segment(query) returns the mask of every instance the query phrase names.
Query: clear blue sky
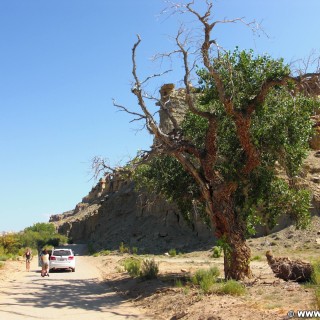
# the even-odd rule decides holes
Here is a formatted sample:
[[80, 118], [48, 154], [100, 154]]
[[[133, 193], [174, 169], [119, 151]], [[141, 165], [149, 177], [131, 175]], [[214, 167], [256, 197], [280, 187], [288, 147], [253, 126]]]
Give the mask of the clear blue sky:
[[[159, 65], [152, 66], [149, 59], [154, 53], [168, 50], [172, 45], [168, 35], [175, 35], [178, 24], [187, 17], [175, 16], [168, 19], [158, 14], [166, 6], [163, 0], [124, 0], [120, 1], [98, 0], [0, 0], [0, 200], [0, 231], [18, 231], [37, 222], [47, 222], [50, 215], [73, 209], [90, 190], [95, 183], [91, 178], [90, 161], [96, 154], [110, 159], [111, 164], [123, 163], [135, 154], [138, 149], [147, 149], [152, 140], [145, 130], [137, 133], [138, 123], [129, 123], [131, 116], [116, 111], [112, 104], [112, 98], [129, 107], [137, 105], [130, 91], [131, 75], [131, 49], [138, 32], [144, 41], [139, 49], [139, 66], [143, 75], [159, 71]], [[221, 27], [217, 36], [220, 43], [230, 49], [237, 45], [241, 48], [252, 48], [258, 52], [266, 52], [276, 58], [283, 57], [288, 61], [308, 56], [312, 49], [319, 50], [320, 0], [246, 0], [221, 0], [217, 2], [217, 17], [245, 17], [248, 21], [254, 19], [261, 21], [269, 37], [255, 37], [243, 27], [235, 25], [225, 30]], [[178, 83], [181, 75], [181, 66], [174, 64], [174, 72], [161, 81]], [[204, 0], [195, 0], [201, 5]]]

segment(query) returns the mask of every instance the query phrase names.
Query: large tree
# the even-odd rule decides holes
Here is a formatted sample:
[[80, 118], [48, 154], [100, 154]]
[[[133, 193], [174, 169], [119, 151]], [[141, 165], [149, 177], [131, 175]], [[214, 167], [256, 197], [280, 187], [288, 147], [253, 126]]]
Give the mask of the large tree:
[[[132, 53], [134, 85], [132, 91], [136, 97], [142, 112], [133, 112], [122, 106], [118, 107], [145, 120], [147, 129], [156, 137], [151, 154], [162, 154], [154, 168], [161, 167], [168, 173], [173, 168], [172, 180], [167, 173], [167, 186], [162, 186], [163, 193], [170, 196], [170, 182], [182, 178], [180, 189], [176, 188], [175, 200], [180, 199], [180, 204], [196, 201], [202, 205], [213, 227], [216, 236], [224, 242], [225, 256], [225, 277], [239, 280], [251, 276], [250, 263], [250, 249], [246, 243], [246, 234], [262, 211], [264, 220], [274, 220], [281, 208], [292, 215], [302, 226], [307, 219], [308, 205], [309, 200], [306, 193], [295, 188], [291, 178], [296, 174], [305, 154], [311, 127], [309, 121], [310, 111], [313, 106], [313, 101], [305, 97], [306, 85], [318, 80], [318, 74], [307, 74], [293, 77], [288, 67], [280, 60], [274, 60], [267, 56], [255, 57], [253, 53], [244, 51], [226, 52], [217, 43], [212, 34], [217, 24], [240, 21], [243, 19], [212, 21], [213, 3], [206, 0], [207, 7], [203, 15], [195, 10], [192, 2], [176, 7], [196, 17], [204, 29], [199, 47], [200, 56], [196, 62], [190, 60], [190, 43], [185, 40], [183, 31], [179, 30], [176, 40], [177, 48], [174, 52], [180, 54], [184, 68], [184, 87], [185, 103], [188, 110], [184, 121], [180, 122], [175, 119], [167, 102], [159, 99], [158, 103], [167, 114], [173, 130], [169, 133], [162, 130], [150, 111], [148, 103], [152, 98], [144, 90], [144, 85], [152, 76], [142, 81], [137, 74], [136, 52], [141, 40], [139, 36], [133, 47]], [[199, 85], [196, 90], [191, 84], [191, 76], [196, 64], [203, 66], [198, 69]], [[275, 169], [277, 164], [285, 171], [288, 177], [287, 181], [281, 180]], [[185, 184], [189, 185], [189, 196], [182, 193]], [[178, 172], [187, 172], [191, 178], [186, 179]], [[162, 56], [171, 56], [173, 52]]]

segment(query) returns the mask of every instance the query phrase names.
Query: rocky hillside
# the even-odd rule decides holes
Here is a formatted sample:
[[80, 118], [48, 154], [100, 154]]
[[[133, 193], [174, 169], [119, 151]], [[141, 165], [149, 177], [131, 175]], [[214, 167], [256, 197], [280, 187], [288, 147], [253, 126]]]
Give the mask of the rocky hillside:
[[55, 223], [59, 232], [66, 235], [76, 242], [90, 242], [97, 248], [118, 249], [121, 242], [130, 247], [137, 247], [140, 252], [162, 252], [173, 248], [184, 251], [197, 247], [212, 245], [213, 239], [211, 230], [196, 217], [194, 225], [188, 225], [182, 217], [178, 209], [161, 198], [144, 194], [138, 194], [134, 189], [134, 183], [129, 181], [119, 181], [115, 180], [106, 184], [102, 180], [98, 183], [76, 208], [61, 215], [51, 216], [50, 221]]

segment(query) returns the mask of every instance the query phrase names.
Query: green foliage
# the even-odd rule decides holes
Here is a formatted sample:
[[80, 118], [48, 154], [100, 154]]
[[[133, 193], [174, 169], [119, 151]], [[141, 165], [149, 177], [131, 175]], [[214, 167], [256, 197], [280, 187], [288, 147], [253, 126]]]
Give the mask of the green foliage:
[[92, 255], [97, 252], [96, 251], [94, 248], [93, 243], [90, 242], [90, 244], [89, 242], [87, 246], [88, 252], [91, 256]]
[[180, 288], [184, 287], [183, 286], [182, 281], [179, 279], [175, 279], [174, 283], [175, 287]]
[[7, 234], [0, 237], [0, 246], [5, 254], [13, 253], [17, 253], [21, 244], [16, 234]]
[[141, 262], [139, 259], [133, 258], [132, 257], [124, 260], [123, 263], [124, 269], [128, 272], [130, 276], [135, 277], [136, 277], [140, 276], [140, 272]]
[[177, 253], [176, 254], [176, 249], [170, 249], [169, 252], [168, 252], [171, 257], [175, 257]]
[[112, 252], [109, 250], [102, 250], [98, 252], [94, 252], [93, 255], [92, 253], [93, 257], [103, 256], [106, 256], [110, 254]]
[[315, 299], [316, 307], [319, 311], [320, 307], [320, 287], [317, 287], [315, 290]]
[[0, 237], [0, 256], [7, 256], [11, 255], [11, 258], [18, 255], [23, 255], [26, 248], [31, 248], [35, 252], [38, 248], [42, 248], [46, 246], [58, 246], [62, 243], [66, 243], [67, 239], [66, 237], [57, 233], [53, 224], [51, 223], [37, 223], [30, 227], [29, 227], [18, 233], [6, 234]]
[[161, 155], [151, 159], [149, 163], [138, 166], [133, 173], [133, 180], [135, 181], [137, 190], [146, 190], [151, 193], [163, 195], [169, 202], [175, 202], [178, 206], [185, 220], [190, 224], [192, 224], [194, 212], [197, 209], [201, 215], [205, 218], [204, 209], [203, 211], [204, 205], [201, 201], [194, 202], [193, 200], [199, 198], [200, 195], [198, 187], [192, 177], [184, 172], [185, 171], [179, 162], [175, 159], [169, 156]]
[[220, 273], [217, 267], [212, 267], [208, 270], [200, 269], [196, 271], [196, 272], [191, 279], [192, 283], [195, 285], [199, 285], [200, 289], [205, 293], [209, 293], [212, 289], [214, 284], [215, 284]]
[[214, 246], [212, 252], [212, 258], [220, 258], [222, 255], [222, 247], [218, 246]]
[[9, 257], [8, 255], [0, 255], [0, 261], [6, 261], [10, 258]]
[[246, 289], [244, 285], [234, 280], [228, 280], [220, 286], [216, 288], [215, 292], [225, 294], [236, 296], [244, 295], [246, 293]]
[[[309, 208], [310, 196], [307, 191], [296, 188], [292, 178], [297, 175], [308, 150], [308, 141], [313, 132], [310, 117], [314, 109], [319, 108], [319, 102], [300, 94], [292, 96], [293, 83], [283, 86], [275, 86], [268, 94], [264, 102], [255, 99], [265, 81], [279, 81], [290, 74], [289, 66], [283, 63], [283, 59], [276, 60], [267, 55], [254, 55], [253, 51], [241, 51], [237, 49], [233, 52], [228, 52], [213, 61], [215, 70], [219, 73], [223, 83], [227, 99], [231, 100], [236, 111], [245, 116], [250, 113], [250, 132], [252, 142], [259, 154], [260, 163], [249, 175], [243, 174], [246, 163], [246, 155], [240, 143], [234, 117], [227, 112], [220, 99], [214, 78], [205, 70], [198, 70], [200, 96], [197, 108], [215, 114], [217, 135], [217, 161], [213, 169], [220, 174], [224, 181], [235, 181], [238, 187], [232, 199], [237, 217], [246, 226], [247, 236], [255, 235], [255, 227], [259, 224], [267, 225], [271, 228], [275, 226], [280, 215], [287, 214], [295, 221], [297, 226], [303, 228], [309, 223], [310, 215]], [[199, 213], [201, 217], [205, 217], [205, 205], [200, 196], [199, 187], [178, 161], [169, 156], [162, 155], [152, 159], [150, 163], [140, 166], [134, 173], [134, 179], [138, 187], [164, 195], [167, 199], [177, 203], [187, 221], [192, 224], [194, 212]], [[208, 128], [208, 120], [188, 111], [181, 125], [184, 138], [200, 148], [205, 148], [205, 138]], [[279, 168], [285, 172], [290, 181], [284, 181], [279, 175]], [[201, 174], [201, 164], [191, 157], [195, 166]], [[255, 111], [251, 113], [252, 105]]]
[[135, 277], [139, 277], [143, 279], [152, 279], [157, 278], [158, 272], [159, 274], [159, 269], [158, 265], [155, 261], [154, 259], [146, 259], [141, 262], [141, 260], [137, 258], [133, 257], [132, 257], [124, 259], [121, 263], [124, 268], [129, 274], [130, 276]]
[[132, 251], [131, 249], [132, 253], [133, 254], [135, 255], [138, 254], [138, 248], [136, 247], [132, 247]]
[[130, 253], [130, 248], [126, 246], [125, 246], [123, 242], [121, 242], [119, 248], [119, 252], [122, 253]]
[[320, 260], [315, 260], [317, 261], [312, 262], [312, 268], [311, 283], [315, 285], [320, 285]]
[[6, 264], [2, 261], [0, 261], [0, 269], [3, 269], [5, 265]]
[[159, 271], [159, 267], [157, 262], [153, 259], [144, 259], [141, 266], [140, 276], [141, 278], [149, 280], [149, 279], [153, 279], [157, 278]]
[[20, 241], [23, 247], [38, 248], [42, 248], [47, 245], [55, 247], [63, 244], [67, 243], [67, 237], [59, 234], [56, 232], [55, 227], [52, 223], [37, 223], [32, 226], [25, 228], [24, 231], [19, 234]]
[[28, 227], [23, 231], [27, 232], [30, 231], [37, 232], [41, 234], [55, 235], [56, 233], [56, 231], [54, 225], [51, 223], [37, 223], [32, 226]]
[[251, 260], [252, 261], [261, 261], [262, 259], [263, 258], [259, 255], [256, 255], [252, 257]]

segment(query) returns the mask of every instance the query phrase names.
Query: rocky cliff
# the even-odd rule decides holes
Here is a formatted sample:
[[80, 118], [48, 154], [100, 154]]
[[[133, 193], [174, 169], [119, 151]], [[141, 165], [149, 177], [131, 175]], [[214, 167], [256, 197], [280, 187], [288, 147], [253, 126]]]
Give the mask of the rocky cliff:
[[214, 241], [211, 230], [195, 216], [195, 224], [189, 225], [185, 222], [176, 206], [167, 202], [163, 198], [135, 192], [133, 181], [121, 181], [116, 189], [110, 190], [110, 181], [103, 190], [100, 181], [74, 210], [58, 215], [51, 216], [50, 222], [54, 222], [59, 232], [66, 235], [76, 242], [90, 242], [97, 248], [118, 249], [121, 242], [130, 247], [137, 247], [140, 252], [163, 252], [172, 248], [185, 251], [189, 249], [211, 245]]

